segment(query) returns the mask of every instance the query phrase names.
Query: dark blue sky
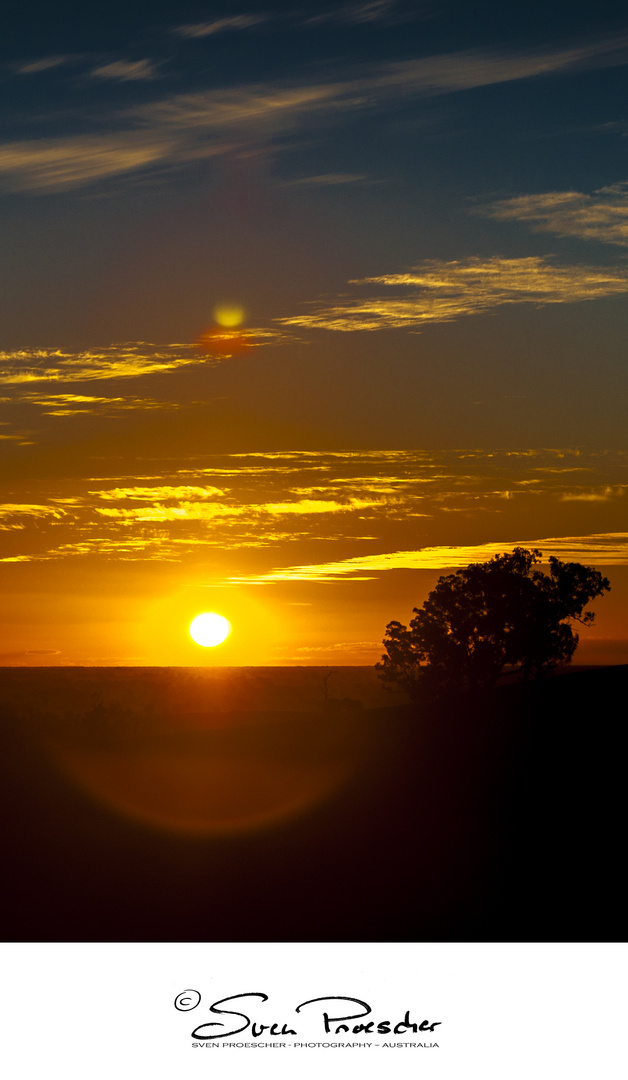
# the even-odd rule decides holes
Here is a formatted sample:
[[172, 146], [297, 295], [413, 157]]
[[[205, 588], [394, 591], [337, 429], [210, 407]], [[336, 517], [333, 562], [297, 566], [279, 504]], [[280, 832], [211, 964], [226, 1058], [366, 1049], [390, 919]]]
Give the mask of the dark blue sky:
[[[448, 445], [454, 440], [579, 441], [587, 413], [586, 440], [623, 440], [628, 219], [625, 154], [628, 23], [618, 5], [453, 3], [353, 0], [343, 4], [109, 4], [99, 9], [75, 4], [14, 6], [2, 38], [3, 126], [0, 142], [0, 308], [7, 386], [20, 385], [19, 349], [91, 349], [122, 341], [190, 344], [209, 325], [216, 303], [240, 303], [248, 327], [266, 334], [253, 362], [264, 371], [264, 431], [275, 410], [288, 411], [315, 438], [331, 362], [342, 419], [319, 433], [320, 441], [371, 438], [376, 420], [377, 439], [415, 445], [415, 397], [419, 387], [430, 408], [424, 439]], [[213, 379], [245, 409], [257, 409], [256, 379], [225, 363]], [[555, 372], [533, 412], [522, 400], [522, 370], [526, 383]], [[175, 394], [199, 400], [206, 375], [197, 367]], [[152, 377], [151, 393], [173, 395], [176, 380]], [[489, 417], [478, 422], [469, 401], [488, 401]], [[379, 384], [391, 361], [395, 368], [383, 402]], [[357, 377], [362, 408], [350, 407]], [[21, 421], [24, 402], [6, 402]]]
[[[363, 409], [351, 411], [351, 438], [369, 439], [376, 416], [379, 437], [414, 443], [413, 406], [417, 383], [430, 398], [428, 440], [511, 438], [578, 441], [585, 432], [587, 441], [623, 442], [626, 245], [628, 241], [626, 172], [628, 24], [622, 5], [559, 2], [515, 4], [393, 0], [349, 0], [342, 4], [276, 4], [253, 1], [247, 4], [109, 3], [100, 7], [76, 3], [11, 5], [0, 36], [2, 93], [0, 149], [0, 309], [3, 350], [106, 347], [119, 340], [190, 343], [208, 326], [215, 305], [227, 299], [242, 304], [249, 328], [264, 329], [266, 384], [283, 410], [292, 385], [295, 409], [310, 432], [311, 386], [331, 361], [340, 400], [359, 372]], [[534, 377], [556, 373], [533, 413], [524, 405], [502, 426], [503, 402], [521, 398], [520, 371]], [[397, 365], [382, 412], [381, 393], [368, 393], [391, 358]], [[471, 421], [468, 396], [491, 402], [491, 423]], [[7, 358], [6, 385], [14, 385], [16, 359]], [[232, 394], [247, 400], [238, 369]], [[399, 275], [424, 272], [430, 280], [402, 281]]]

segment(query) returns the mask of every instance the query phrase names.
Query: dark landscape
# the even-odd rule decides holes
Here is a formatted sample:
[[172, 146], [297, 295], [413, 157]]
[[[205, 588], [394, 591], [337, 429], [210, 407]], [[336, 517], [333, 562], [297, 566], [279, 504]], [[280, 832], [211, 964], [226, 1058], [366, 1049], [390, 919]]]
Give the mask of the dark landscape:
[[628, 679], [628, 666], [568, 669], [532, 685], [514, 681], [482, 694], [461, 694], [431, 705], [408, 704], [403, 694], [386, 692], [372, 668], [0, 668], [2, 801], [3, 938], [18, 941], [592, 941], [624, 939], [626, 921], [621, 869], [625, 844], [625, 742], [621, 715]]

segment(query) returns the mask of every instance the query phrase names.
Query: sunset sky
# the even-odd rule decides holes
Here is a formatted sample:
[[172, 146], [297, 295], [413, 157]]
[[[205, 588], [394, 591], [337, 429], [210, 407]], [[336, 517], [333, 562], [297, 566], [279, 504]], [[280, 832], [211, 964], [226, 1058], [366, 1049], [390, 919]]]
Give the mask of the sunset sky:
[[[613, 590], [593, 605], [597, 623], [581, 633], [580, 663], [628, 663], [628, 476], [626, 342], [628, 334], [628, 19], [616, 2], [471, 3], [467, 0], [348, 0], [344, 3], [206, 2], [26, 3], [13, 6], [0, 35], [3, 128], [0, 138], [0, 589], [0, 665], [373, 664], [380, 656], [386, 623], [407, 622], [442, 573], [522, 545], [602, 569]], [[189, 639], [188, 624], [201, 611], [221, 612], [234, 626], [226, 644], [206, 650]]]

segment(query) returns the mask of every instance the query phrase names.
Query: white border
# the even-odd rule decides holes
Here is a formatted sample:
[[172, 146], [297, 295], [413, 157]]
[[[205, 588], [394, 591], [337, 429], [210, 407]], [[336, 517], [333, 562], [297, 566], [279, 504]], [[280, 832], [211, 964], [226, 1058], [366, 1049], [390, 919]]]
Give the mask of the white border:
[[[55, 1075], [68, 1080], [137, 1080], [186, 1080], [190, 1078], [289, 1080], [330, 1080], [425, 1077], [429, 1080], [594, 1080], [626, 1080], [628, 1060], [624, 1038], [625, 1018], [624, 974], [628, 949], [626, 944], [322, 943], [22, 944], [1, 945], [3, 1030], [0, 1059], [10, 1080], [34, 1080]], [[190, 1032], [210, 1017], [209, 1005], [227, 996], [253, 992], [268, 994], [267, 1003], [249, 1001], [251, 1019], [294, 1022], [299, 1038], [284, 1037], [285, 1047], [251, 1049], [224, 1044], [247, 1040], [247, 1034], [221, 1039], [215, 1047], [193, 1048]], [[408, 1008], [413, 1020], [440, 1020], [440, 1026], [427, 1036], [326, 1036], [314, 1007], [306, 1022], [293, 1012], [300, 1002], [327, 995], [353, 996], [369, 1002], [375, 1018], [401, 1019]], [[190, 987], [202, 995], [201, 1003], [192, 1014], [175, 1010], [174, 997]], [[349, 1039], [374, 1043], [369, 1047], [295, 1047], [295, 1041], [336, 1042]], [[383, 1047], [383, 1042], [420, 1042], [438, 1042], [438, 1047]]]

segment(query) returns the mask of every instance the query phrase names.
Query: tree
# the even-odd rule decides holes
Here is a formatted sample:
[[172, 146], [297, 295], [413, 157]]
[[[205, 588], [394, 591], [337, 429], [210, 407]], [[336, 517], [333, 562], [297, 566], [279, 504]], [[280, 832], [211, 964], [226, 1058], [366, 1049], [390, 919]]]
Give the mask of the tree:
[[564, 563], [551, 556], [549, 575], [534, 568], [541, 560], [541, 551], [520, 548], [440, 578], [420, 610], [416, 608], [408, 628], [395, 620], [387, 625], [384, 643], [386, 654], [376, 666], [382, 681], [398, 686], [414, 698], [427, 693], [439, 694], [447, 690], [475, 690], [493, 686], [506, 667], [519, 669], [526, 680], [541, 677], [561, 663], [570, 662], [579, 640], [571, 625], [574, 620], [588, 626], [594, 621], [594, 612], [582, 613], [588, 602], [611, 588], [609, 582], [598, 571], [578, 563]]

